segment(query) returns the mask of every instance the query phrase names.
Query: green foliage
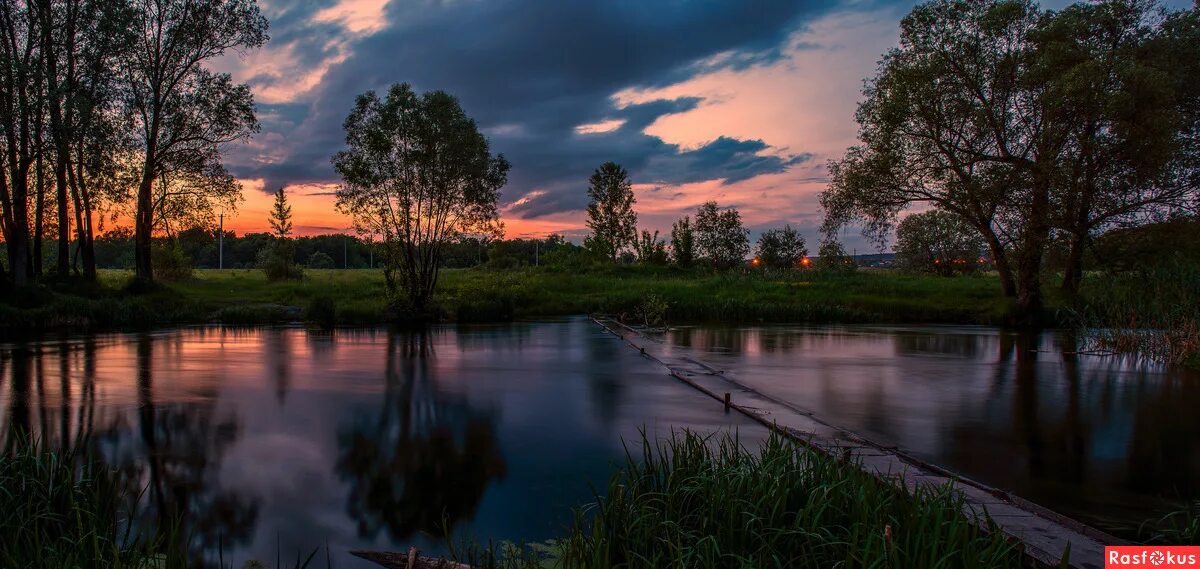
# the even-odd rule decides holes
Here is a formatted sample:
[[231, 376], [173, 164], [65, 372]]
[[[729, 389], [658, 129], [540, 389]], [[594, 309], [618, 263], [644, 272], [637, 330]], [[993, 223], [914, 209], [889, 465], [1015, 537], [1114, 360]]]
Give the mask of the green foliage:
[[613, 162], [606, 162], [594, 171], [589, 180], [588, 195], [590, 200], [587, 209], [587, 225], [593, 232], [585, 241], [585, 247], [601, 258], [608, 258], [615, 262], [623, 250], [637, 246], [637, 216], [633, 209], [635, 200], [628, 174], [625, 169]]
[[291, 207], [288, 203], [284, 187], [280, 187], [274, 195], [274, 200], [273, 205], [269, 219], [269, 223], [277, 239], [286, 239], [290, 236], [292, 228], [291, 213]]
[[191, 277], [192, 273], [191, 261], [184, 253], [178, 241], [174, 240], [155, 243], [152, 249], [152, 265], [155, 276], [164, 281], [171, 282], [180, 281]]
[[665, 241], [659, 239], [659, 234], [657, 230], [652, 234], [644, 229], [637, 244], [638, 257], [638, 261], [644, 264], [655, 265], [665, 265], [669, 260]]
[[964, 515], [964, 500], [951, 486], [936, 488], [924, 486], [914, 491], [798, 445], [774, 433], [756, 453], [748, 450], [729, 434], [709, 436], [683, 431], [660, 443], [645, 438], [593, 504], [579, 511], [567, 533], [547, 547], [468, 552], [459, 559], [483, 567], [699, 567], [957, 567], [970, 568], [1023, 567], [1021, 551], [992, 526], [976, 527]]
[[310, 255], [306, 264], [309, 269], [330, 269], [334, 268], [334, 260], [327, 254], [322, 251], [315, 251]]
[[1086, 260], [1090, 269], [1113, 273], [1151, 269], [1165, 258], [1177, 257], [1184, 262], [1200, 265], [1200, 218], [1193, 216], [1181, 216], [1163, 222], [1113, 229], [1098, 236], [1093, 243], [1092, 256]]
[[721, 211], [716, 202], [710, 201], [701, 205], [697, 212], [695, 222], [695, 237], [697, 253], [717, 269], [727, 269], [742, 265], [749, 251], [748, 231], [743, 226], [739, 212], [732, 207]]
[[[998, 281], [992, 276], [951, 279], [876, 271], [836, 274], [815, 271], [767, 273], [717, 273], [672, 267], [592, 265], [590, 260], [580, 268], [566, 270], [556, 267], [528, 268], [500, 271], [473, 269], [445, 270], [434, 300], [444, 318], [477, 321], [546, 317], [589, 313], [636, 314], [638, 305], [651, 293], [669, 303], [672, 321], [723, 323], [770, 322], [930, 322], [995, 324], [1005, 322], [1007, 307], [998, 294]], [[389, 309], [384, 275], [378, 270], [307, 270], [305, 280], [268, 281], [262, 270], [197, 270], [192, 279], [164, 286], [149, 294], [131, 295], [122, 291], [131, 278], [129, 271], [100, 271], [101, 284], [79, 289], [46, 290], [19, 303], [18, 295], [0, 295], [0, 331], [29, 331], [41, 329], [121, 329], [160, 325], [217, 321], [241, 324], [272, 323], [298, 320], [313, 297], [326, 296], [336, 301], [338, 324], [384, 324], [396, 314]]]
[[1073, 293], [1081, 280], [1083, 252], [1092, 233], [1106, 225], [1194, 205], [1199, 168], [1200, 91], [1194, 80], [1200, 58], [1200, 11], [1169, 11], [1157, 3], [1116, 0], [1076, 4], [1052, 12], [1022, 0], [991, 1], [933, 0], [918, 5], [902, 20], [899, 47], [885, 54], [875, 76], [869, 79], [856, 115], [860, 143], [830, 165], [831, 183], [821, 198], [827, 233], [857, 222], [872, 236], [884, 240], [901, 212], [916, 204], [929, 204], [962, 218], [988, 245], [1006, 294], [1016, 297], [1020, 310], [1031, 315], [1041, 309], [1043, 257], [1052, 231], [1069, 237], [1063, 288]]
[[647, 294], [637, 309], [638, 316], [644, 326], [651, 328], [664, 326], [666, 323], [666, 317], [669, 307], [669, 303], [656, 294]]
[[294, 248], [291, 239], [279, 238], [259, 250], [257, 264], [270, 281], [303, 279], [303, 271], [294, 261]]
[[939, 210], [932, 210], [927, 212], [909, 215], [897, 226], [897, 242], [895, 251], [898, 264], [903, 270], [949, 276], [957, 273], [962, 274], [973, 272], [978, 269], [978, 257], [985, 247], [975, 228], [971, 227], [959, 216]]
[[336, 300], [330, 296], [324, 295], [320, 295], [311, 298], [305, 311], [305, 320], [316, 324], [325, 329], [331, 329], [337, 324], [337, 307]]
[[393, 84], [383, 99], [371, 91], [359, 96], [344, 124], [348, 149], [337, 153], [331, 161], [344, 182], [337, 192], [337, 207], [352, 217], [358, 229], [366, 234], [383, 236], [382, 259], [389, 290], [404, 312], [424, 313], [431, 301], [441, 262], [440, 255], [445, 245], [468, 234], [494, 235], [499, 232], [497, 202], [500, 188], [506, 183], [509, 164], [502, 156], [492, 156], [487, 140], [456, 98], [440, 90], [418, 95], [406, 84]]
[[757, 244], [756, 257], [765, 267], [778, 269], [799, 268], [803, 259], [808, 256], [808, 250], [803, 236], [787, 224], [784, 229], [773, 229], [763, 232]]
[[690, 268], [694, 262], [696, 257], [694, 229], [689, 216], [685, 216], [673, 224], [671, 234], [671, 251], [672, 261], [681, 268]]
[[854, 261], [846, 252], [843, 245], [835, 238], [827, 236], [820, 244], [816, 261], [816, 268], [823, 273], [836, 275], [854, 272], [857, 267]]
[[1138, 271], [1099, 275], [1084, 282], [1080, 297], [1068, 310], [1069, 318], [1079, 329], [1088, 349], [1177, 365], [1200, 367], [1200, 294], [1200, 264], [1185, 260], [1181, 257], [1169, 257]]
[[1147, 542], [1174, 545], [1200, 545], [1200, 501], [1192, 501], [1181, 508], [1142, 528], [1142, 534], [1148, 534]]
[[186, 567], [186, 552], [166, 546], [176, 540], [156, 541], [129, 531], [130, 507], [114, 472], [69, 453], [63, 454], [40, 449], [34, 442], [23, 442], [0, 458], [0, 519], [0, 566], [55, 569], [63, 567], [102, 567], [139, 569], [149, 567]]

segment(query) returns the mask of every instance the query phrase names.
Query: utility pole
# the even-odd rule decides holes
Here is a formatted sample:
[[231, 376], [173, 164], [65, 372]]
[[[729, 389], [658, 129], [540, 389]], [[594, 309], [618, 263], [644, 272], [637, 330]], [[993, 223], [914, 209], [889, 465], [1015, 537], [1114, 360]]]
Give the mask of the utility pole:
[[348, 235], [344, 235], [344, 248], [343, 252], [344, 262], [344, 269], [348, 269]]
[[219, 242], [219, 269], [223, 269], [223, 234], [224, 236], [223, 227], [223, 212], [219, 214], [219, 234], [218, 238]]

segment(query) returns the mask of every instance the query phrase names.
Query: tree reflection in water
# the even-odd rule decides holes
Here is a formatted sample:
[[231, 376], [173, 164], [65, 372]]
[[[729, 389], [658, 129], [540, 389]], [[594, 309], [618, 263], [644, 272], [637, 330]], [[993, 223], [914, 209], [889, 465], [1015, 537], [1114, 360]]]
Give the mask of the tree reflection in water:
[[381, 409], [376, 417], [360, 416], [340, 429], [337, 472], [351, 487], [346, 510], [356, 522], [360, 536], [374, 538], [384, 528], [393, 541], [400, 542], [419, 531], [441, 538], [455, 523], [472, 518], [491, 479], [504, 478], [506, 467], [497, 443], [493, 416], [474, 412], [464, 400], [451, 399], [436, 391], [436, 360], [430, 334], [425, 331], [390, 335], [386, 346], [385, 387]]
[[[6, 448], [31, 439], [48, 448], [74, 452], [79, 461], [94, 460], [115, 470], [128, 502], [135, 531], [146, 535], [173, 539], [192, 556], [194, 566], [201, 567], [216, 557], [219, 544], [226, 549], [245, 542], [253, 535], [258, 509], [258, 501], [222, 488], [216, 476], [223, 455], [240, 437], [236, 417], [217, 414], [215, 393], [203, 394], [193, 402], [163, 404], [154, 395], [154, 345], [165, 340], [146, 335], [136, 337], [137, 408], [132, 414], [111, 408], [96, 411], [96, 346], [93, 337], [79, 343], [63, 342], [55, 346], [18, 347], [3, 354], [0, 374], [9, 371], [12, 383], [4, 435]], [[51, 363], [58, 367], [57, 391], [47, 380], [45, 368]]]

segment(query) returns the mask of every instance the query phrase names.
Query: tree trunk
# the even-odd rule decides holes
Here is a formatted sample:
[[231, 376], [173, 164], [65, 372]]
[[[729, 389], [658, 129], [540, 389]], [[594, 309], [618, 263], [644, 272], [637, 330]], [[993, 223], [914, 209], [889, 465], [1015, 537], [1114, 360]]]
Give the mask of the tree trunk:
[[13, 284], [18, 287], [30, 284], [31, 280], [32, 264], [30, 256], [30, 243], [28, 211], [28, 191], [24, 177], [25, 172], [21, 172], [18, 168], [18, 175], [12, 178], [13, 188], [10, 207], [12, 211], [12, 221], [8, 224], [9, 233], [6, 237], [6, 242], [8, 246], [9, 266]]
[[1063, 292], [1069, 296], [1076, 296], [1079, 292], [1083, 277], [1083, 262], [1084, 254], [1087, 243], [1087, 231], [1072, 234], [1069, 251], [1061, 287]]
[[151, 284], [153, 280], [153, 273], [151, 257], [153, 214], [152, 192], [154, 180], [152, 162], [148, 154], [143, 170], [143, 174], [138, 190], [135, 218], [135, 280], [141, 284]]
[[1021, 233], [1020, 246], [1017, 252], [1017, 298], [1018, 318], [1021, 324], [1033, 325], [1037, 323], [1043, 306], [1043, 300], [1041, 288], [1041, 272], [1045, 250], [1049, 237], [1050, 229], [1049, 212], [1050, 204], [1048, 183], [1038, 179], [1034, 184], [1025, 226]]
[[70, 273], [70, 203], [67, 192], [65, 150], [59, 150], [55, 166], [56, 188], [56, 196], [58, 212], [58, 240], [56, 270], [58, 278], [66, 278]]
[[984, 237], [988, 247], [989, 253], [992, 257], [994, 266], [998, 272], [1003, 294], [1006, 298], [1014, 298], [1018, 295], [1012, 269], [1007, 256], [1007, 252], [997, 235], [991, 231], [985, 231]]
[[45, 212], [45, 189], [42, 165], [42, 156], [39, 150], [35, 163], [35, 183], [34, 216], [34, 227], [32, 249], [33, 277], [40, 277], [43, 273], [43, 253]]

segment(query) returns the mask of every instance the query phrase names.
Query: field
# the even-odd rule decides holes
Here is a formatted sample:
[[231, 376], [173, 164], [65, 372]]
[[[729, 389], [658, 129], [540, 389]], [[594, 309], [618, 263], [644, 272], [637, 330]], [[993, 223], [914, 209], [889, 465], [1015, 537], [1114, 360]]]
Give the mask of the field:
[[[844, 322], [919, 322], [1003, 324], [1008, 310], [994, 276], [945, 278], [866, 270], [844, 275], [822, 275], [818, 273], [711, 273], [647, 267], [619, 267], [576, 272], [531, 268], [500, 271], [477, 269], [443, 270], [435, 299], [436, 313], [447, 322], [491, 321], [602, 312], [623, 315], [635, 321], [645, 317], [643, 308], [657, 299], [662, 317], [669, 323]], [[370, 270], [307, 270], [303, 280], [268, 282], [260, 270], [237, 270], [196, 270], [191, 278], [164, 285], [153, 292], [134, 295], [123, 290], [132, 276], [126, 271], [103, 271], [98, 285], [60, 285], [16, 292], [0, 308], [0, 320], [8, 331], [44, 329], [117, 329], [206, 322], [247, 325], [301, 320], [326, 324], [367, 325], [393, 322], [382, 272]]]

